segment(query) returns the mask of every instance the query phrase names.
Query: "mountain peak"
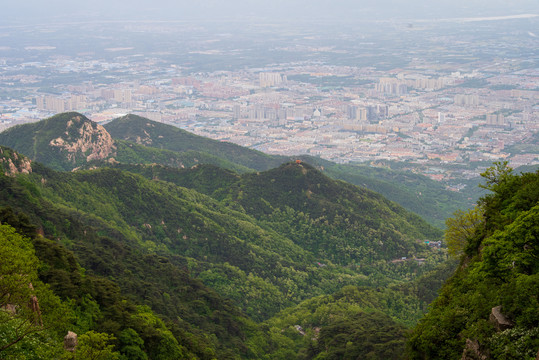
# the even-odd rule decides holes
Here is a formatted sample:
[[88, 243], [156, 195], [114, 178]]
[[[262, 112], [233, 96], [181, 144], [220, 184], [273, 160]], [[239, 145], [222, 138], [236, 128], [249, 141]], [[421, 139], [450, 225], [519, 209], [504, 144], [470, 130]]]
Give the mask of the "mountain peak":
[[81, 114], [73, 113], [65, 124], [65, 132], [58, 137], [49, 141], [50, 146], [59, 148], [65, 152], [68, 160], [75, 164], [78, 156], [85, 157], [87, 163], [93, 160], [101, 160], [106, 158], [113, 154], [115, 147], [114, 142], [110, 134], [106, 131], [104, 127], [88, 119]]
[[0, 143], [12, 148], [34, 160], [48, 164], [53, 168], [60, 170], [70, 170], [93, 160], [100, 160], [109, 158], [115, 154], [116, 146], [114, 140], [104, 127], [90, 120], [80, 113], [69, 112], [56, 115], [35, 123], [20, 125], [9, 129], [0, 134]]

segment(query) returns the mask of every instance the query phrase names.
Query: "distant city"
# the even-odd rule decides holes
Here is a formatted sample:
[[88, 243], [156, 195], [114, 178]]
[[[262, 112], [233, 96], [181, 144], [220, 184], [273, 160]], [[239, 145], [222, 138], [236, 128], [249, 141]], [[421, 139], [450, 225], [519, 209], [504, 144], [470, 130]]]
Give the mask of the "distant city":
[[454, 21], [378, 22], [338, 26], [290, 24], [201, 25], [183, 22], [99, 23], [32, 25], [0, 28], [0, 131], [14, 125], [39, 120], [64, 111], [77, 111], [100, 123], [131, 113], [176, 126], [199, 135], [239, 144], [271, 154], [309, 154], [341, 163], [362, 163], [411, 170], [445, 182], [450, 189], [458, 191], [466, 186], [464, 180], [474, 178], [493, 162], [507, 160], [512, 167], [539, 164], [539, 37], [533, 31], [539, 28], [539, 17], [533, 15], [506, 19], [459, 19]]

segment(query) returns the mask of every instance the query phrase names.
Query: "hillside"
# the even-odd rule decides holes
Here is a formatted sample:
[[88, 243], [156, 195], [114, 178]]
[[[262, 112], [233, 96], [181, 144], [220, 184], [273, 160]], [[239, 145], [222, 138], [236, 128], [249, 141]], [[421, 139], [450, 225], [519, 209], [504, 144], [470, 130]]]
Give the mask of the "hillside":
[[[232, 358], [250, 358], [249, 351], [245, 341], [247, 334], [257, 333], [254, 324], [234, 305], [190, 276], [185, 258], [174, 256], [165, 257], [145, 250], [136, 242], [137, 238], [131, 233], [122, 233], [122, 228], [95, 215], [51, 201], [42, 196], [39, 188], [29, 177], [11, 174], [10, 176], [0, 175], [0, 222], [9, 224], [23, 230], [23, 235], [34, 238], [35, 253], [43, 264], [38, 266], [40, 279], [51, 287], [55, 294], [72, 306], [64, 320], [65, 324], [58, 327], [57, 331], [75, 330], [79, 334], [92, 330], [114, 335], [118, 338], [123, 330], [134, 329], [146, 341], [144, 351], [158, 358], [161, 337], [173, 342], [161, 345], [172, 347], [166, 350], [170, 356], [164, 358], [175, 358], [182, 349], [196, 357], [210, 359], [217, 354], [223, 358], [235, 354]], [[69, 182], [58, 181], [54, 176], [63, 176], [33, 162], [30, 173], [44, 183], [48, 181], [68, 192], [75, 189], [69, 187]], [[145, 318], [148, 324], [137, 323], [136, 317]], [[2, 148], [3, 160], [10, 156], [6, 149]], [[41, 233], [55, 241], [42, 238], [36, 233]], [[76, 255], [76, 261], [71, 252], [63, 247], [67, 247]], [[44, 359], [52, 358], [44, 354]]]
[[358, 263], [366, 260], [389, 259], [404, 256], [411, 257], [422, 245], [423, 240], [434, 240], [441, 236], [440, 231], [430, 226], [418, 217], [406, 211], [398, 205], [369, 190], [340, 181], [332, 180], [308, 164], [301, 162], [291, 162], [269, 171], [242, 175], [239, 182], [231, 185], [217, 197], [226, 202], [232, 202], [241, 206], [243, 210], [269, 226], [276, 226], [297, 244], [319, 256], [340, 264]]
[[116, 151], [115, 143], [109, 133], [101, 126], [91, 121], [79, 113], [63, 113], [35, 123], [20, 125], [6, 130], [0, 134], [0, 144], [11, 148], [35, 161], [39, 161], [55, 169], [62, 170], [70, 170], [93, 160], [109, 159], [115, 155]]
[[[176, 338], [173, 349], [202, 358], [211, 358], [214, 353], [219, 358], [262, 358], [274, 348], [269, 342], [272, 327], [259, 327], [254, 323], [269, 319], [282, 310], [320, 296], [332, 296], [346, 286], [362, 287], [375, 303], [383, 298], [376, 289], [380, 287], [393, 287], [383, 294], [392, 303], [375, 310], [378, 314], [370, 315], [371, 309], [365, 308], [366, 321], [383, 321], [400, 341], [403, 328], [417, 322], [430, 300], [410, 291], [407, 300], [413, 307], [404, 307], [397, 301], [400, 287], [434, 269], [444, 258], [443, 253], [424, 244], [423, 239], [435, 240], [441, 233], [414, 215], [377, 194], [340, 181], [332, 180], [307, 163], [291, 162], [269, 171], [241, 175], [209, 165], [178, 169], [157, 165], [131, 165], [112, 162], [113, 167], [71, 172], [57, 172], [2, 146], [0, 153], [0, 207], [10, 206], [16, 214], [26, 214], [44, 236], [54, 240], [48, 248], [58, 247], [60, 253], [72, 251], [86, 275], [109, 281], [102, 286], [116, 294], [113, 298], [93, 292], [84, 295], [83, 278], [56, 271], [45, 272], [41, 279], [66, 300], [91, 297], [99, 306], [110, 306], [124, 298], [132, 304], [147, 306], [144, 317], [151, 317], [150, 312], [165, 319], [158, 332]], [[144, 329], [126, 325], [123, 319], [142, 314], [109, 313], [103, 309], [103, 317], [78, 331], [99, 331], [119, 338], [130, 327], [145, 340]], [[43, 269], [67, 268], [50, 259], [55, 256], [40, 246], [41, 262], [53, 262]], [[324, 339], [332, 339], [338, 332], [324, 330]], [[173, 182], [191, 184], [201, 192], [179, 186]], [[333, 323], [321, 323], [322, 328], [340, 325]], [[383, 344], [385, 340], [377, 336], [373, 341]], [[97, 164], [100, 160], [93, 160], [85, 166]], [[351, 332], [358, 323], [348, 324]], [[286, 339], [277, 346], [286, 348]], [[213, 334], [210, 340], [203, 340], [208, 334]], [[143, 351], [160, 351], [153, 347]], [[114, 349], [123, 351], [116, 342]]]
[[[405, 172], [352, 164], [341, 165], [319, 158], [304, 155], [289, 157], [265, 155], [259, 152], [226, 142], [222, 142], [200, 137], [170, 125], [163, 124], [133, 115], [128, 115], [110, 122], [104, 126], [114, 138], [122, 139], [152, 147], [179, 152], [192, 151], [206, 152], [212, 155], [225, 159], [229, 162], [241, 165], [252, 170], [263, 171], [277, 167], [284, 162], [299, 159], [311, 164], [333, 178], [343, 180], [359, 186], [363, 186], [379, 193], [421, 216], [432, 224], [443, 228], [443, 221], [458, 208], [467, 208], [473, 204], [463, 195], [447, 190], [443, 185], [424, 176]], [[229, 166], [223, 166], [229, 169], [236, 170]]]
[[218, 141], [195, 135], [176, 127], [149, 120], [142, 117], [130, 114], [112, 121], [105, 125], [106, 130], [110, 133], [113, 138], [122, 139], [149, 147], [169, 150], [180, 153], [192, 151], [203, 152], [224, 159], [231, 163], [239, 164], [249, 169], [260, 170], [266, 170], [278, 166], [287, 159], [284, 157], [272, 156], [231, 143]]
[[243, 173], [249, 169], [237, 163], [232, 163], [223, 158], [201, 151], [192, 150], [179, 152], [143, 146], [133, 142], [113, 139], [104, 127], [92, 121], [80, 114], [72, 112], [60, 114], [38, 122], [14, 127], [0, 133], [0, 144], [11, 148], [35, 161], [40, 162], [55, 170], [68, 171], [93, 164], [121, 163], [142, 164], [162, 164], [167, 166], [181, 168], [194, 166], [200, 163], [212, 164]]
[[472, 221], [473, 217], [463, 212], [450, 226], [453, 253], [462, 254], [460, 267], [444, 286], [425, 317], [415, 329], [409, 344], [410, 358], [418, 359], [536, 359], [539, 347], [539, 302], [537, 297], [539, 290], [539, 172], [515, 175], [501, 163], [485, 172], [486, 188], [491, 192], [477, 204], [477, 210], [480, 215], [479, 221]]
[[[333, 181], [308, 165], [294, 163], [260, 175], [247, 174], [239, 178], [232, 177], [214, 192], [226, 198], [220, 201], [188, 189], [155, 179], [150, 180], [120, 169], [102, 169], [69, 173], [58, 173], [34, 163], [31, 173], [18, 175], [17, 182], [5, 185], [5, 193], [16, 185], [27, 189], [25, 202], [6, 194], [4, 203], [34, 215], [35, 221], [43, 227], [45, 233], [58, 238], [65, 236], [73, 241], [78, 232], [71, 234], [61, 218], [75, 218], [95, 227], [100, 224], [102, 236], [115, 239], [143, 253], [182, 257], [181, 266], [188, 266], [193, 273], [224, 296], [232, 299], [250, 315], [258, 319], [266, 318], [283, 308], [310, 297], [339, 290], [344, 285], [380, 285], [411, 278], [425, 271], [441, 259], [440, 254], [422, 243], [424, 239], [436, 235], [436, 230], [418, 219], [395, 204], [383, 200], [380, 196], [341, 182]], [[271, 198], [261, 192], [252, 176], [260, 176], [260, 185], [277, 178], [276, 183], [290, 188], [273, 188], [272, 192], [284, 191], [290, 196], [273, 198], [273, 219], [250, 211], [251, 203], [261, 208], [266, 206], [260, 196]], [[80, 257], [84, 266], [90, 263], [105, 275], [111, 275], [110, 265], [94, 258], [83, 238], [79, 238], [82, 248], [71, 247]], [[383, 220], [373, 212], [367, 221], [354, 213], [358, 207], [339, 204], [346, 196], [362, 202], [363, 206], [378, 206], [385, 214]], [[329, 198], [309, 196], [305, 184], [322, 184], [336, 194], [341, 193], [334, 201]], [[392, 264], [388, 261], [401, 256], [427, 258], [430, 266], [420, 266], [413, 260], [400, 264]], [[319, 211], [312, 214], [289, 202], [290, 198]], [[233, 190], [239, 185], [246, 196], [241, 200]], [[319, 217], [324, 207], [328, 210], [326, 219]], [[310, 232], [300, 231], [305, 226], [310, 226]], [[58, 221], [50, 219], [59, 212]], [[392, 228], [385, 225], [394, 221]], [[361, 235], [357, 228], [369, 236]], [[38, 211], [35, 204], [41, 204]]]
[[129, 115], [114, 120], [103, 127], [76, 113], [63, 113], [33, 124], [27, 124], [8, 129], [0, 134], [0, 144], [10, 147], [34, 160], [38, 161], [53, 169], [67, 171], [81, 167], [101, 166], [118, 162], [126, 164], [159, 164], [177, 168], [186, 168], [202, 164], [211, 164], [239, 173], [270, 170], [285, 162], [299, 158], [334, 178], [344, 180], [353, 184], [371, 189], [400, 204], [407, 209], [418, 214], [435, 226], [442, 227], [444, 219], [457, 209], [471, 206], [466, 196], [445, 189], [443, 185], [420, 175], [352, 164], [342, 165], [318, 158], [304, 155], [291, 158], [268, 155], [230, 143], [217, 141], [194, 135], [173, 126], [156, 122], [133, 115]]

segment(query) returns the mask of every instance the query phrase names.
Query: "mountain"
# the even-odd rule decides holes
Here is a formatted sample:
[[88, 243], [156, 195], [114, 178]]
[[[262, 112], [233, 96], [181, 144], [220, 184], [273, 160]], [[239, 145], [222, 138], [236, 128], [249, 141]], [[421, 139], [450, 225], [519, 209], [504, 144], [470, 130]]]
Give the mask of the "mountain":
[[245, 167], [205, 152], [193, 151], [177, 152], [164, 149], [160, 150], [140, 145], [132, 142], [113, 139], [106, 129], [102, 126], [77, 113], [72, 112], [59, 114], [39, 122], [17, 126], [0, 133], [0, 144], [7, 146], [25, 155], [31, 159], [42, 163], [53, 169], [64, 171], [68, 171], [97, 162], [113, 163], [117, 162], [141, 164], [152, 164], [157, 163], [177, 168], [190, 167], [200, 163], [207, 163], [229, 168], [235, 171], [247, 171]]
[[101, 166], [105, 163], [144, 164], [158, 164], [179, 168], [188, 168], [196, 165], [211, 164], [240, 173], [269, 170], [285, 162], [299, 159], [311, 164], [331, 177], [373, 190], [398, 203], [421, 216], [434, 225], [442, 227], [444, 219], [460, 208], [466, 208], [472, 205], [465, 195], [447, 190], [443, 185], [420, 175], [405, 172], [352, 164], [342, 165], [318, 158], [305, 155], [293, 157], [272, 156], [233, 144], [200, 137], [170, 125], [163, 124], [133, 115], [128, 115], [114, 120], [102, 127], [77, 113], [63, 113], [33, 124], [27, 124], [8, 129], [0, 134], [0, 144], [10, 147], [19, 152], [56, 170], [70, 170], [81, 167]]
[[[171, 351], [171, 359], [182, 351], [195, 357], [210, 359], [217, 355], [223, 358], [236, 354], [231, 358], [250, 357], [245, 338], [256, 330], [254, 324], [232, 303], [190, 276], [186, 258], [170, 255], [166, 257], [147, 251], [138, 242], [136, 232], [101, 218], [100, 210], [84, 212], [82, 203], [74, 207], [66, 206], [59, 196], [45, 197], [46, 187], [54, 188], [49, 192], [93, 202], [88, 206], [102, 205], [106, 209], [114, 204], [103, 200], [103, 194], [65, 178], [73, 175], [50, 170], [6, 148], [0, 147], [0, 222], [17, 227], [26, 236], [32, 237], [34, 250], [42, 265], [37, 266], [40, 281], [46, 282], [58, 297], [69, 303], [70, 308], [57, 331], [76, 330], [80, 333], [94, 330], [118, 336], [132, 328], [145, 342], [143, 350], [156, 359], [159, 352]], [[24, 164], [23, 171], [4, 173], [17, 160]], [[47, 311], [46, 302], [40, 301], [42, 310]], [[71, 318], [82, 317], [73, 324]], [[57, 357], [43, 354], [44, 359]], [[42, 234], [51, 240], [36, 234]], [[44, 296], [53, 296], [45, 292]], [[175, 348], [166, 350], [167, 346]]]
[[[442, 251], [424, 244], [425, 239], [436, 240], [440, 232], [398, 205], [368, 190], [329, 178], [307, 163], [295, 161], [265, 172], [239, 174], [207, 164], [187, 169], [176, 169], [158, 165], [131, 165], [104, 161], [112, 167], [59, 173], [2, 146], [0, 153], [0, 207], [25, 215], [49, 241], [49, 245], [34, 245], [41, 255], [41, 281], [47, 283], [61, 300], [85, 306], [83, 310], [74, 309], [78, 330], [95, 337], [90, 331], [101, 331], [104, 339], [125, 337], [128, 332], [139, 348], [156, 359], [161, 347], [152, 332], [166, 338], [176, 357], [218, 358], [263, 358], [275, 348], [286, 348], [287, 338], [277, 345], [269, 343], [271, 328], [254, 324], [271, 318], [282, 310], [319, 296], [329, 296], [347, 286], [369, 289], [366, 294], [382, 301], [376, 289], [394, 287], [384, 292], [388, 304], [372, 316], [368, 310], [348, 326], [351, 332], [364, 320], [370, 323], [383, 322], [386, 330], [395, 332], [395, 341], [400, 342], [403, 327], [415, 323], [430, 301], [411, 291], [409, 301], [414, 307], [407, 308], [397, 301], [400, 286], [427, 273], [445, 259]], [[129, 319], [151, 319], [156, 315], [164, 319], [163, 323], [152, 320], [153, 330]], [[330, 341], [338, 332], [324, 330], [322, 338]], [[74, 275], [77, 261], [84, 270], [80, 275]], [[192, 184], [193, 190], [177, 185], [174, 181]], [[371, 340], [382, 346], [384, 340], [377, 335]], [[340, 324], [323, 322], [322, 329]], [[126, 353], [121, 342], [113, 348]], [[82, 320], [93, 312], [96, 320]], [[100, 161], [92, 160], [85, 166], [95, 166]], [[65, 324], [52, 337], [58, 337]]]
[[[440, 253], [422, 243], [426, 239], [435, 240], [440, 232], [398, 206], [367, 190], [330, 179], [307, 164], [290, 163], [272, 171], [255, 174], [220, 176], [214, 187], [215, 198], [155, 178], [147, 179], [130, 172], [107, 168], [67, 173], [53, 171], [34, 162], [30, 173], [17, 175], [18, 182], [5, 185], [4, 193], [17, 184], [24, 184], [22, 196], [4, 195], [3, 203], [35, 216], [34, 221], [43, 227], [45, 234], [71, 239], [80, 232], [71, 233], [60, 219], [73, 217], [92, 226], [100, 224], [102, 236], [116, 238], [141, 252], [183, 257], [181, 266], [186, 266], [197, 276], [224, 296], [232, 299], [251, 316], [257, 319], [267, 318], [282, 308], [312, 296], [339, 290], [344, 285], [380, 285], [406, 279], [429, 269], [411, 260], [403, 264], [388, 265], [389, 260], [404, 257], [429, 258], [434, 264], [442, 258]], [[84, 266], [98, 267], [100, 274], [109, 276], [113, 271], [107, 262], [99, 261], [91, 251], [69, 247], [80, 257]], [[321, 190], [328, 191], [328, 195], [320, 194]], [[78, 240], [88, 246], [83, 237]], [[42, 204], [37, 212], [35, 204]]]
[[456, 272], [443, 286], [438, 297], [431, 306], [428, 313], [416, 327], [410, 339], [409, 354], [411, 359], [536, 359], [539, 347], [539, 303], [538, 298], [539, 288], [539, 172], [516, 175], [502, 163], [484, 172], [487, 184], [483, 186], [491, 192], [481, 199], [474, 213], [466, 212], [460, 213], [450, 224], [448, 230], [452, 240], [452, 253], [461, 254], [461, 262]]
[[69, 170], [93, 160], [110, 159], [116, 154], [116, 146], [111, 136], [102, 126], [95, 123], [78, 113], [64, 113], [35, 123], [10, 128], [0, 134], [0, 144], [12, 148], [33, 160], [47, 164], [52, 168], [56, 168], [60, 170]]
[[[442, 227], [444, 220], [459, 208], [466, 208], [473, 205], [466, 195], [447, 190], [443, 185], [424, 176], [407, 172], [354, 164], [341, 165], [319, 158], [306, 155], [300, 155], [291, 157], [271, 156], [227, 142], [216, 141], [191, 134], [173, 126], [156, 122], [134, 115], [127, 115], [110, 122], [104, 126], [114, 138], [126, 140], [150, 147], [169, 150], [177, 152], [194, 151], [205, 152], [225, 159], [231, 163], [239, 164], [251, 170], [262, 171], [277, 167], [284, 162], [300, 159], [316, 167], [331, 177], [349, 182], [359, 186], [363, 186], [380, 193], [389, 199], [420, 215], [432, 224]], [[229, 169], [236, 170], [229, 166], [224, 166]]]
[[257, 170], [266, 170], [278, 166], [287, 160], [287, 157], [272, 156], [228, 142], [222, 142], [195, 135], [176, 127], [149, 120], [139, 116], [130, 114], [123, 117], [117, 118], [105, 125], [106, 130], [110, 133], [113, 138], [122, 139], [149, 147], [169, 150], [180, 153], [192, 151], [203, 152], [226, 160], [231, 163], [240, 164], [246, 168]]
[[239, 205], [249, 214], [268, 225], [277, 223], [295, 243], [319, 256], [324, 257], [341, 264], [355, 263], [366, 257], [369, 251], [375, 251], [370, 257], [390, 259], [400, 256], [412, 256], [414, 249], [419, 250], [418, 240], [435, 239], [441, 237], [441, 232], [427, 224], [417, 216], [406, 211], [398, 205], [367, 189], [331, 179], [307, 163], [295, 161], [265, 172], [245, 174], [237, 183], [231, 185], [215, 198]]

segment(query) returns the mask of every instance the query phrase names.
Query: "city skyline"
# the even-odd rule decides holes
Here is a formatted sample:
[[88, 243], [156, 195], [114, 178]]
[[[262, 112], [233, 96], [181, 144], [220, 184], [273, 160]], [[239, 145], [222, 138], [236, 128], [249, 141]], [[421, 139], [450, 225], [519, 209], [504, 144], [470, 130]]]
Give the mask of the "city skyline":
[[405, 168], [444, 182], [457, 192], [494, 161], [508, 160], [512, 166], [539, 165], [537, 107], [539, 91], [539, 16], [506, 14], [495, 17], [439, 21], [395, 21], [344, 23], [330, 27], [325, 23], [272, 23], [246, 22], [242, 25], [232, 22], [199, 23], [195, 21], [88, 21], [82, 19], [46, 24], [4, 25], [0, 47], [0, 129], [44, 118], [63, 111], [78, 111], [99, 122], [105, 122], [129, 112], [177, 126], [194, 133], [219, 140], [232, 142], [269, 153], [287, 155], [308, 154], [339, 162], [360, 162]]

